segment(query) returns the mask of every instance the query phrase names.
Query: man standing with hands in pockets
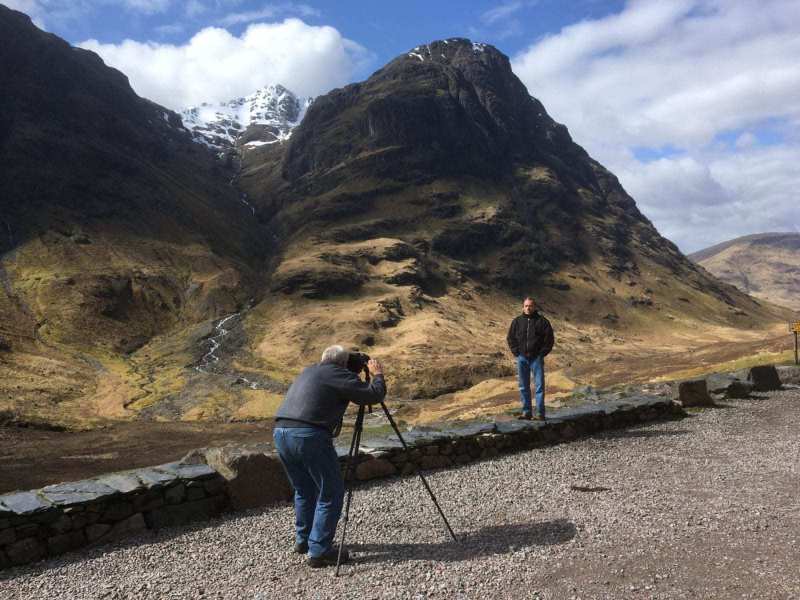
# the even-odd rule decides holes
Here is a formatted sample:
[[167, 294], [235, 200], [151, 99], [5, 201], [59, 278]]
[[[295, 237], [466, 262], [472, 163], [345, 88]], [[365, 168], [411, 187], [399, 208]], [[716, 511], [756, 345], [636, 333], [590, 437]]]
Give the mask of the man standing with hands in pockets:
[[[510, 326], [507, 337], [508, 347], [516, 359], [522, 408], [522, 412], [517, 418], [528, 420], [545, 420], [545, 407], [544, 400], [545, 392], [544, 357], [551, 352], [554, 342], [554, 335], [552, 327], [548, 320], [537, 311], [534, 299], [526, 296], [523, 303], [523, 314], [514, 318]], [[535, 387], [536, 415], [532, 415], [530, 380], [531, 372], [533, 372]]]

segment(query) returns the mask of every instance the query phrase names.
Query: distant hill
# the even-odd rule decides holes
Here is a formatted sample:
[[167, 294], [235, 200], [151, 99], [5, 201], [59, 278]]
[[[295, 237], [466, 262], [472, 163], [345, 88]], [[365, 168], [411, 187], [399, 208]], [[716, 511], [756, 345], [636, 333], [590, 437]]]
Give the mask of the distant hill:
[[701, 265], [717, 277], [733, 285], [752, 296], [800, 311], [800, 233], [781, 233], [775, 232], [750, 235], [727, 241], [689, 255], [690, 259]]

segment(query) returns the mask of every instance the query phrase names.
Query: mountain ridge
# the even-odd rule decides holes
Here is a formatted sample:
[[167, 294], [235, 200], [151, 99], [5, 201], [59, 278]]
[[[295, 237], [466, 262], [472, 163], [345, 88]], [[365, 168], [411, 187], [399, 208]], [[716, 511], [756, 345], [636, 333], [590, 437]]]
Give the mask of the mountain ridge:
[[800, 233], [792, 232], [770, 232], [748, 235], [732, 239], [691, 254], [689, 258], [702, 266], [717, 277], [758, 298], [800, 311], [800, 237]]

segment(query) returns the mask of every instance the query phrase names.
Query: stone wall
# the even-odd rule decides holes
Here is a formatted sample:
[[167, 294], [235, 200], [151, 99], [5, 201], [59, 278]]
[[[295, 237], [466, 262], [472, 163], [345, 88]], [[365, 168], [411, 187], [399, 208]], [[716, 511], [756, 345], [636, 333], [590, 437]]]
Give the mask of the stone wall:
[[23, 564], [78, 548], [103, 542], [146, 529], [156, 529], [216, 515], [227, 509], [229, 504], [225, 479], [208, 465], [184, 465], [177, 462], [150, 467], [114, 473], [91, 479], [47, 486], [38, 490], [16, 492], [0, 496], [0, 568]]
[[[419, 470], [448, 467], [494, 457], [504, 453], [514, 452], [568, 441], [603, 430], [619, 428], [649, 421], [684, 417], [686, 413], [668, 398], [658, 397], [639, 397], [612, 401], [601, 404], [588, 404], [579, 407], [559, 410], [556, 417], [549, 417], [545, 422], [517, 420], [473, 424], [451, 429], [424, 429], [401, 433], [410, 450], [405, 451], [397, 437], [362, 441], [360, 458], [356, 471], [357, 479], [364, 480], [395, 475], [409, 475]], [[349, 448], [341, 447], [340, 452], [343, 461]]]
[[[211, 517], [225, 511], [265, 505], [290, 499], [291, 490], [277, 458], [265, 444], [258, 448], [210, 448], [191, 451], [183, 461], [146, 468], [114, 473], [82, 481], [52, 485], [37, 490], [16, 492], [0, 496], [0, 568], [23, 564], [82, 547], [100, 543], [132, 533]], [[516, 420], [472, 424], [451, 429], [414, 429], [402, 434], [410, 449], [405, 451], [396, 437], [363, 440], [356, 475], [359, 480], [411, 474], [420, 469], [450, 467], [507, 453], [567, 441], [602, 430], [623, 427], [658, 419], [669, 419], [686, 415], [682, 409], [666, 397], [638, 397], [562, 410], [545, 422]], [[339, 439], [348, 446], [337, 448], [344, 463], [350, 440]]]

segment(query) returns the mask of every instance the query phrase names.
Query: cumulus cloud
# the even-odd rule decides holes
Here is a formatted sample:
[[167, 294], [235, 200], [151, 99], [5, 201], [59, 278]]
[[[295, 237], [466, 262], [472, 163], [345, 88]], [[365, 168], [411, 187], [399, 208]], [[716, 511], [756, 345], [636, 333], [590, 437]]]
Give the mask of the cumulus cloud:
[[246, 95], [267, 84], [280, 83], [300, 95], [315, 96], [351, 81], [354, 73], [372, 57], [363, 47], [343, 37], [336, 29], [326, 26], [310, 26], [295, 17], [276, 23], [251, 24], [239, 37], [222, 28], [210, 27], [201, 30], [184, 45], [176, 45], [126, 40], [119, 44], [104, 44], [94, 40], [83, 41], [80, 46], [98, 53], [106, 63], [126, 73], [137, 93], [170, 108], [177, 110], [206, 101], [223, 101]]
[[[800, 177], [794, 166], [800, 156], [798, 137], [800, 117], [800, 33], [800, 3], [793, 0], [765, 0], [761, 2], [725, 2], [717, 0], [630, 1], [622, 12], [604, 18], [577, 23], [539, 41], [512, 59], [514, 68], [531, 93], [542, 101], [556, 119], [568, 125], [576, 141], [615, 172], [656, 226], [685, 249], [735, 236], [777, 227], [793, 228], [799, 219], [790, 190], [800, 185]], [[760, 146], [755, 131], [768, 120], [785, 123], [784, 142], [767, 149]], [[652, 162], [637, 161], [633, 148], [676, 148], [679, 156]], [[757, 190], [752, 177], [768, 177], [780, 186]], [[737, 139], [726, 148], [719, 148], [718, 136], [739, 131]], [[759, 211], [766, 196], [771, 210]]]

